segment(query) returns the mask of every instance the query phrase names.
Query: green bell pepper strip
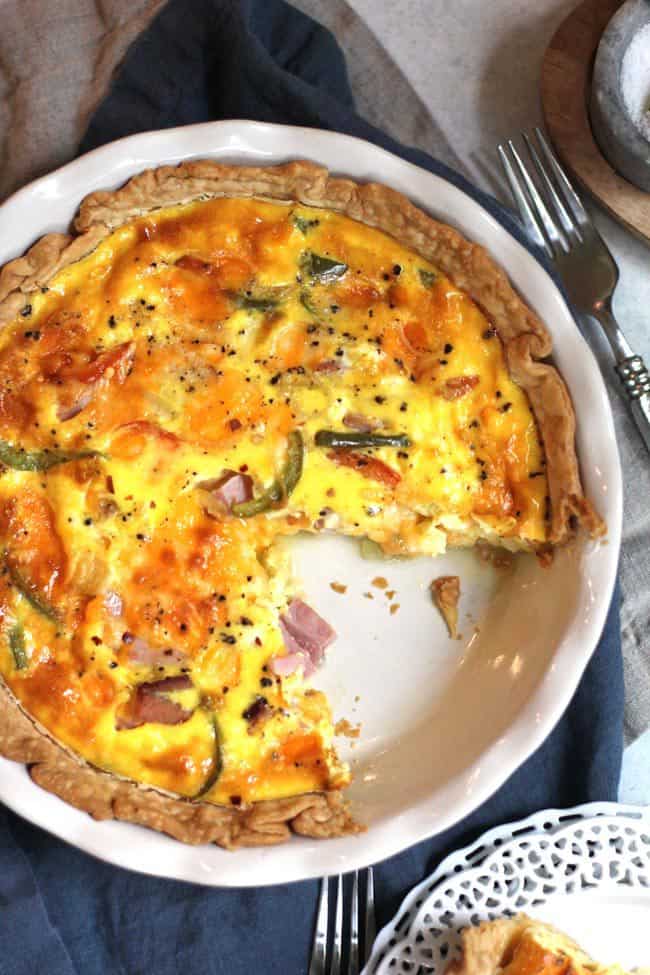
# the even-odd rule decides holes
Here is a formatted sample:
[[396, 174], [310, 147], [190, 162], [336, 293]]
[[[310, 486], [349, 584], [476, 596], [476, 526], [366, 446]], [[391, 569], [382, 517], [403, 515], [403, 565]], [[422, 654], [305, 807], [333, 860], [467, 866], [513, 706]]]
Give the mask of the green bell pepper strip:
[[282, 474], [283, 491], [285, 498], [289, 497], [297, 485], [302, 475], [304, 455], [304, 445], [302, 436], [299, 431], [295, 430], [289, 433], [287, 449], [287, 454]]
[[15, 668], [19, 670], [27, 668], [29, 663], [28, 658], [26, 653], [24, 629], [21, 623], [16, 623], [9, 632], [9, 646], [14, 660]]
[[286, 459], [279, 478], [275, 480], [269, 488], [258, 497], [232, 506], [231, 511], [235, 516], [246, 518], [262, 513], [279, 504], [282, 500], [286, 500], [294, 490], [302, 475], [304, 452], [304, 445], [301, 433], [296, 430], [289, 433]]
[[432, 288], [436, 281], [438, 276], [435, 272], [426, 269], [420, 268], [418, 271], [421, 282], [424, 287], [429, 289]]
[[13, 585], [32, 607], [43, 616], [53, 622], [59, 622], [59, 613], [51, 604], [28, 583], [17, 568], [16, 568], [5, 555], [5, 561], [11, 582]]
[[330, 283], [342, 277], [348, 271], [348, 265], [338, 260], [330, 258], [310, 252], [307, 252], [302, 255], [300, 262], [300, 267], [301, 271], [311, 278], [325, 284]]
[[68, 451], [57, 449], [28, 450], [0, 439], [0, 463], [12, 469], [24, 471], [45, 471], [57, 465], [95, 456], [104, 456], [101, 452], [94, 450]]
[[297, 214], [293, 214], [293, 222], [295, 226], [303, 235], [307, 234], [309, 230], [319, 225], [320, 221], [317, 219], [308, 219]]
[[283, 493], [282, 488], [278, 481], [275, 481], [268, 489], [256, 498], [246, 501], [238, 503], [232, 506], [231, 512], [238, 517], [248, 518], [264, 512], [277, 504], [282, 498]]
[[278, 287], [262, 288], [249, 292], [238, 292], [235, 296], [235, 302], [238, 308], [267, 313], [276, 309], [280, 304], [284, 300], [289, 296], [290, 288], [283, 286]]
[[209, 793], [218, 780], [223, 770], [223, 764], [221, 750], [221, 744], [219, 728], [216, 716], [205, 709], [213, 727], [215, 747], [214, 754], [214, 765], [206, 780], [198, 791], [191, 797], [195, 801], [199, 800]]
[[387, 434], [343, 432], [320, 430], [315, 434], [315, 444], [320, 447], [339, 449], [364, 447], [368, 448], [388, 446], [392, 447], [407, 448], [411, 446], [411, 440], [405, 434]]
[[317, 317], [322, 314], [321, 312], [311, 299], [310, 292], [306, 289], [302, 289], [299, 298], [301, 304], [310, 315]]

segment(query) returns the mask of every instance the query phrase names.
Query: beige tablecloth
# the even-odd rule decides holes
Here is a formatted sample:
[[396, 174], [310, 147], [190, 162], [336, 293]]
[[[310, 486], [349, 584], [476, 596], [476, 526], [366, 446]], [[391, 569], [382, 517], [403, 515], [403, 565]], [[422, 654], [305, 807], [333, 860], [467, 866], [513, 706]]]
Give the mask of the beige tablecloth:
[[[294, 5], [320, 20], [334, 32], [346, 54], [351, 81], [360, 114], [401, 141], [420, 147], [469, 175], [477, 183], [506, 199], [494, 151], [496, 141], [540, 121], [537, 88], [540, 60], [549, 38], [575, 0], [541, 0], [533, 6], [517, 0], [453, 0], [293, 0]], [[92, 111], [105, 92], [113, 72], [127, 48], [165, 2], [157, 0], [0, 0], [0, 200], [14, 189], [72, 157]], [[626, 731], [630, 741], [650, 726], [650, 463], [614, 386], [610, 386], [626, 482], [625, 526], [621, 569], [623, 642], [627, 692]], [[616, 300], [616, 310], [637, 349], [650, 360], [650, 337], [644, 310], [650, 307], [650, 277], [647, 273], [647, 248], [600, 214], [597, 220], [621, 267], [622, 277]], [[593, 343], [606, 375], [612, 375], [608, 352], [594, 330]]]

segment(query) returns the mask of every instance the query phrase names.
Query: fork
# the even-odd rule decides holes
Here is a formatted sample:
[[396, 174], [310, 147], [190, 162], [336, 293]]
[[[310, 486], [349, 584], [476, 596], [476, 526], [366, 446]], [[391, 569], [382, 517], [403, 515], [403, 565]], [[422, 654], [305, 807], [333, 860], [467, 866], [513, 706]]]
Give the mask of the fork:
[[539, 128], [535, 128], [533, 138], [522, 132], [523, 139], [532, 163], [527, 166], [511, 140], [497, 146], [499, 157], [522, 221], [528, 233], [554, 263], [572, 304], [578, 311], [591, 316], [599, 322], [614, 354], [616, 370], [632, 416], [649, 452], [650, 450], [650, 374], [641, 356], [634, 353], [618, 324], [612, 310], [612, 297], [620, 275], [615, 260], [590, 218], [569, 179]]
[[[353, 872], [350, 898], [349, 919], [345, 904], [343, 876], [339, 875], [334, 882], [334, 895], [333, 902], [334, 922], [330, 924], [330, 902], [328, 877], [322, 879], [310, 965], [308, 975], [341, 975], [342, 958], [347, 956], [347, 975], [357, 975], [369, 957], [375, 937], [374, 886], [373, 868], [369, 867], [366, 871], [362, 871], [361, 882], [358, 871]], [[343, 933], [345, 927], [349, 939], [347, 952], [343, 946]], [[359, 919], [363, 915], [363, 934], [360, 940]]]

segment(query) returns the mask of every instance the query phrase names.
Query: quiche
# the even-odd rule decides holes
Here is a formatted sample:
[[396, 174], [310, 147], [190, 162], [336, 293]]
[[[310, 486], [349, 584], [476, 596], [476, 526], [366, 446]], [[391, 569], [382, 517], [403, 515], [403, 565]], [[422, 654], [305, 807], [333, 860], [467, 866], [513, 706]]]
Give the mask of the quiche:
[[[619, 965], [607, 966], [600, 965], [591, 958], [575, 943], [552, 926], [533, 920], [523, 915], [513, 918], [497, 920], [466, 929], [462, 936], [462, 955], [460, 961], [453, 961], [448, 967], [447, 972], [452, 975], [627, 975]], [[642, 969], [636, 969], [638, 975], [642, 975]]]
[[485, 542], [514, 551], [548, 552], [568, 539], [580, 522], [593, 534], [603, 529], [582, 491], [574, 447], [574, 416], [565, 384], [545, 359], [552, 349], [549, 334], [486, 252], [383, 185], [357, 185], [307, 161], [255, 169], [198, 161], [143, 172], [115, 191], [93, 193], [82, 202], [71, 235], [49, 234], [0, 272], [0, 675], [0, 753], [28, 764], [33, 781], [96, 817], [136, 821], [190, 843], [214, 842], [226, 847], [281, 842], [293, 832], [327, 838], [358, 830], [341, 795], [351, 773], [335, 752], [332, 713], [313, 676], [336, 633], [302, 595], [290, 567], [290, 537], [299, 532], [335, 531], [364, 540], [390, 556], [437, 555], [448, 548]]

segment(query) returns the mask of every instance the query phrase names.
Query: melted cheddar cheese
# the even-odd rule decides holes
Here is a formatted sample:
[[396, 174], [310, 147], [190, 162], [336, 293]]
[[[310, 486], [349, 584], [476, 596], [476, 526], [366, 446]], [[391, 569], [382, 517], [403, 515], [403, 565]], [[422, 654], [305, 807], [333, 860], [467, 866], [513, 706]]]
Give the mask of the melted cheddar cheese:
[[[326, 700], [297, 674], [281, 678], [268, 664], [285, 653], [278, 621], [295, 592], [282, 535], [329, 529], [369, 538], [393, 554], [432, 554], [484, 538], [513, 549], [538, 547], [547, 537], [547, 488], [543, 452], [527, 397], [509, 376], [499, 336], [476, 305], [435, 268], [385, 234], [329, 211], [250, 200], [220, 199], [152, 212], [114, 231], [90, 255], [60, 272], [0, 336], [0, 528], [4, 556], [0, 601], [3, 632], [0, 671], [21, 704], [55, 737], [101, 768], [187, 796], [235, 804], [345, 785], [350, 775], [332, 750], [333, 728]], [[213, 488], [228, 470], [250, 477], [260, 510], [237, 515], [215, 501]], [[317, 434], [358, 432], [361, 426], [398, 441], [358, 447], [320, 446]], [[289, 473], [291, 444], [301, 454]], [[132, 721], [134, 700], [146, 720]]]

